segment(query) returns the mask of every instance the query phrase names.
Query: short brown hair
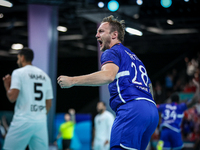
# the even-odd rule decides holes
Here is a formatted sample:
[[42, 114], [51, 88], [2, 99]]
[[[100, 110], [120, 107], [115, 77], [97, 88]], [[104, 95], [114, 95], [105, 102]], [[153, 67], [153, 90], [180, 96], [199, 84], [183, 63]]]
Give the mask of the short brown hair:
[[110, 15], [110, 16], [103, 18], [102, 22], [100, 23], [108, 22], [111, 27], [111, 31], [109, 32], [112, 32], [117, 31], [118, 33], [118, 37], [119, 41], [123, 42], [124, 41], [125, 29], [125, 22], [124, 20], [118, 21], [116, 17], [115, 19], [113, 15]]

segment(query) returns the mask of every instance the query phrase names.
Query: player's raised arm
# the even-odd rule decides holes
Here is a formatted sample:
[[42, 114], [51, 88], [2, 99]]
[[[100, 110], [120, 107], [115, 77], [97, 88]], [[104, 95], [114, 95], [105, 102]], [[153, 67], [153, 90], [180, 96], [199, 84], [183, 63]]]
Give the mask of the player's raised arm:
[[194, 79], [193, 78], [193, 82], [196, 87], [196, 90], [194, 95], [191, 101], [187, 102], [186, 104], [189, 109], [191, 107], [198, 101], [199, 97], [199, 88], [200, 90], [199, 86], [200, 86], [198, 82]]
[[119, 69], [119, 67], [113, 63], [109, 63], [102, 66], [101, 71], [96, 72], [86, 75], [72, 77], [66, 76], [59, 76], [57, 80], [61, 88], [69, 88], [75, 86], [99, 86], [110, 83], [111, 82], [114, 80], [117, 73]]
[[9, 74], [4, 77], [3, 78], [4, 85], [6, 92], [7, 98], [8, 98], [10, 102], [15, 102], [18, 96], [19, 92], [19, 90], [17, 89], [10, 89], [11, 81], [11, 77]]

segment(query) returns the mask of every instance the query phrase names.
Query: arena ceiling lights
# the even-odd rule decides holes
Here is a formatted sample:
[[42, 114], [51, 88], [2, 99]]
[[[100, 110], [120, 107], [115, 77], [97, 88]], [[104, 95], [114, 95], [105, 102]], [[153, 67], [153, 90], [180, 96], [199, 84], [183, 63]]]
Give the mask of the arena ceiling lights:
[[5, 0], [0, 0], [0, 6], [8, 7], [12, 7], [14, 5], [10, 2]]

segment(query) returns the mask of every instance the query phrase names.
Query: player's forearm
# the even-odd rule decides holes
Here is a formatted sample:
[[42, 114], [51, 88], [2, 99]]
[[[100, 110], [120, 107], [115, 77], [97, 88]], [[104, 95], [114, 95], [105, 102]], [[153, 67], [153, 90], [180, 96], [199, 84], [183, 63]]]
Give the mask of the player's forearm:
[[4, 84], [5, 90], [8, 91], [10, 90], [10, 86]]
[[110, 83], [111, 82], [116, 78], [111, 74], [110, 73], [109, 71], [99, 71], [91, 74], [80, 76], [78, 76], [72, 77], [74, 87], [75, 86], [99, 86]]
[[10, 101], [11, 94], [10, 89], [9, 89], [5, 87], [7, 97], [9, 100]]
[[51, 99], [47, 99], [46, 102], [46, 114], [48, 114], [51, 108], [52, 104], [52, 100]]
[[52, 107], [46, 106], [46, 114], [48, 114], [51, 108]]
[[195, 104], [196, 104], [199, 98], [199, 86], [196, 86], [196, 90], [194, 95], [191, 101], [187, 103], [187, 107], [189, 108], [193, 106]]
[[8, 91], [6, 92], [8, 100], [12, 103], [16, 101], [16, 97], [13, 93], [12, 90], [9, 89], [5, 91]]
[[4, 85], [6, 92], [7, 97], [10, 102], [10, 99], [12, 95], [10, 91], [10, 87], [9, 87], [5, 85]]

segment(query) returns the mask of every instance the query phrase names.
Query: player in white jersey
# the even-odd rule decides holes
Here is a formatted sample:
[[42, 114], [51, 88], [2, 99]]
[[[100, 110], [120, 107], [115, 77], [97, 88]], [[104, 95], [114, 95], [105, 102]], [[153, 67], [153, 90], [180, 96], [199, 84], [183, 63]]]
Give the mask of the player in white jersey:
[[3, 149], [6, 150], [24, 150], [28, 144], [30, 149], [31, 150], [48, 150], [48, 144], [47, 121], [47, 114], [51, 107], [51, 103], [53, 96], [51, 81], [49, 77], [45, 72], [38, 68], [32, 65], [32, 62], [34, 55], [32, 50], [27, 48], [23, 48], [17, 56], [18, 58], [17, 63], [20, 68], [13, 71], [12, 76], [8, 75], [3, 77], [4, 85], [6, 92], [8, 98], [11, 103], [16, 101], [13, 119], [9, 128], [8, 133], [6, 137]]
[[94, 144], [93, 146], [94, 150], [109, 150], [110, 148], [110, 139], [111, 129], [114, 121], [114, 117], [110, 112], [106, 110], [106, 106], [104, 102], [98, 102], [97, 107], [98, 114], [95, 116], [94, 123], [95, 127], [94, 138]]

